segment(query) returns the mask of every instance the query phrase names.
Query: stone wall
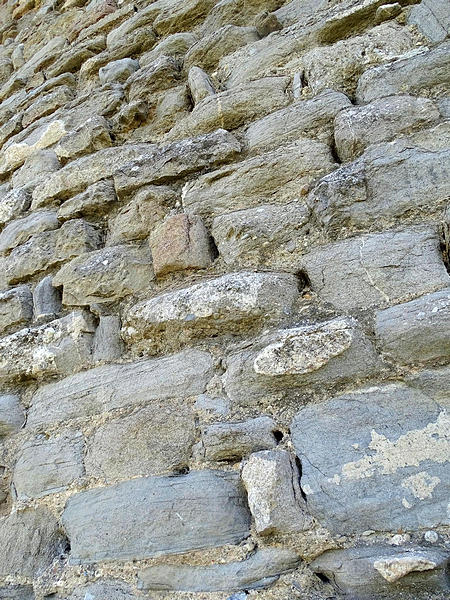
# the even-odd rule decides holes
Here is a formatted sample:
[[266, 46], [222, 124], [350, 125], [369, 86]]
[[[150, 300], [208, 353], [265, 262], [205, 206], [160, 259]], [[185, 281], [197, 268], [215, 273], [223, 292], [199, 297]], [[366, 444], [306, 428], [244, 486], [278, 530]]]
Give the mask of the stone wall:
[[450, 292], [450, 155], [449, 150], [450, 12], [447, 0], [117, 0], [0, 0], [0, 599], [21, 600], [215, 600], [448, 599], [449, 512]]

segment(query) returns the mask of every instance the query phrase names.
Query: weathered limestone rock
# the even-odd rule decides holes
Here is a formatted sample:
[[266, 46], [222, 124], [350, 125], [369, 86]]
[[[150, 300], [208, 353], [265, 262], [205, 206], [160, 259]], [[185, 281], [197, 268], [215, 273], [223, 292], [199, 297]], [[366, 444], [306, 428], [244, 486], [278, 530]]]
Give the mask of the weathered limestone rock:
[[157, 223], [161, 221], [171, 208], [175, 206], [178, 196], [172, 189], [166, 186], [153, 186], [145, 186], [137, 191], [132, 200], [121, 208], [115, 216], [110, 218], [107, 245], [114, 245], [147, 238], [155, 227]]
[[213, 257], [209, 235], [200, 218], [194, 215], [182, 213], [170, 216], [153, 231], [149, 239], [153, 262], [153, 267], [156, 275], [162, 275], [179, 270], [207, 268], [211, 264]]
[[[249, 534], [249, 515], [236, 472], [196, 471], [184, 476], [143, 478], [129, 481], [106, 488], [95, 489], [72, 496], [68, 501], [61, 520], [71, 542], [70, 563], [75, 564], [87, 564], [101, 560], [131, 560], [165, 554], [176, 554], [191, 550], [237, 543]], [[102, 519], [98, 519], [99, 502], [105, 507]]]
[[94, 327], [86, 314], [79, 312], [72, 312], [67, 316], [38, 327], [21, 330], [6, 337], [0, 339], [0, 382], [8, 382], [25, 378], [38, 378], [51, 375], [65, 375], [80, 370], [88, 365], [90, 358], [90, 352]]
[[36, 100], [29, 108], [25, 110], [22, 120], [23, 127], [26, 127], [38, 119], [54, 112], [74, 98], [73, 90], [67, 86], [59, 86], [49, 93]]
[[220, 93], [208, 96], [198, 103], [190, 114], [175, 125], [168, 136], [172, 139], [178, 139], [210, 132], [220, 127], [228, 130], [232, 130], [247, 122], [264, 116], [271, 112], [288, 104], [289, 98], [286, 92], [289, 81], [287, 77], [267, 77]]
[[203, 37], [194, 44], [190, 48], [186, 54], [184, 62], [184, 68], [189, 69], [193, 66], [197, 66], [207, 70], [211, 70], [215, 68], [221, 58], [231, 53], [240, 47], [260, 39], [254, 27], [242, 27], [228, 24]]
[[145, 348], [152, 352], [157, 351], [163, 346], [177, 347], [193, 336], [207, 336], [213, 333], [231, 333], [244, 328], [253, 329], [269, 322], [277, 322], [285, 315], [290, 313], [298, 293], [298, 287], [296, 278], [286, 274], [256, 273], [244, 272], [225, 275], [181, 290], [167, 293], [139, 303], [127, 310], [124, 316], [123, 331], [124, 339], [135, 348]]
[[297, 468], [292, 462], [289, 453], [283, 450], [277, 451], [267, 450], [252, 454], [243, 467], [241, 475], [243, 482], [248, 494], [249, 507], [255, 521], [255, 527], [257, 532], [262, 535], [294, 533], [306, 529], [310, 523], [310, 519], [305, 512], [306, 506], [301, 494], [299, 483], [299, 474]]
[[65, 221], [74, 218], [87, 215], [100, 215], [108, 211], [117, 198], [115, 192], [112, 180], [101, 180], [88, 187], [85, 191], [64, 202], [58, 210], [58, 219]]
[[274, 448], [277, 443], [274, 433], [277, 429], [276, 424], [271, 417], [260, 417], [237, 423], [216, 423], [207, 427], [203, 430], [200, 445], [196, 452], [207, 460], [216, 461], [220, 461], [239, 460], [253, 452], [257, 452]]
[[302, 194], [302, 189], [307, 187], [313, 180], [332, 170], [335, 166], [328, 146], [320, 142], [305, 139], [300, 142], [288, 144], [282, 151], [273, 151], [203, 175], [185, 187], [183, 195], [183, 205], [186, 210], [200, 215], [206, 219], [222, 214], [266, 204], [274, 201], [278, 204], [286, 204], [298, 199]]
[[13, 483], [19, 500], [27, 500], [31, 498], [40, 498], [67, 489], [67, 486], [83, 476], [84, 472], [83, 463], [83, 449], [84, 441], [81, 432], [67, 431], [60, 435], [55, 435], [48, 438], [41, 436], [26, 442], [22, 445], [13, 473]]
[[203, 99], [216, 93], [214, 86], [210, 78], [202, 69], [196, 66], [190, 68], [188, 75], [188, 83], [194, 104], [200, 103]]
[[15, 395], [11, 394], [3, 395], [0, 395], [0, 438], [16, 431], [23, 425], [25, 418], [22, 408], [21, 409], [19, 398]]
[[258, 14], [255, 20], [255, 27], [259, 36], [261, 37], [265, 37], [271, 33], [282, 29], [282, 26], [277, 17], [276, 14], [264, 11]]
[[[339, 591], [352, 596], [356, 594], [362, 600], [368, 600], [376, 597], [381, 598], [397, 599], [409, 595], [415, 598], [425, 598], [431, 594], [439, 594], [448, 590], [448, 584], [445, 578], [445, 566], [447, 561], [444, 551], [427, 548], [394, 548], [390, 546], [371, 546], [365, 547], [331, 551], [323, 554], [311, 563], [311, 568], [317, 573], [322, 574], [332, 580]], [[399, 576], [398, 581], [392, 579], [391, 574], [395, 577]]]
[[247, 24], [253, 20], [257, 14], [263, 10], [274, 11], [282, 5], [284, 0], [249, 0], [243, 4], [240, 0], [219, 0], [211, 10], [204, 24], [205, 31], [215, 31], [220, 27], [229, 23], [236, 25], [243, 25]]
[[6, 253], [10, 250], [22, 244], [26, 243], [31, 236], [47, 231], [57, 229], [59, 225], [57, 218], [56, 212], [52, 211], [42, 211], [33, 213], [23, 218], [14, 220], [7, 225], [0, 234], [0, 254]]
[[78, 587], [73, 591], [71, 595], [66, 598], [59, 597], [58, 595], [57, 600], [104, 600], [107, 598], [109, 600], [138, 600], [138, 598], [131, 590], [130, 586], [119, 580], [109, 580], [107, 581], [99, 581], [82, 587]]
[[40, 281], [36, 286], [33, 292], [33, 301], [34, 317], [37, 322], [50, 318], [55, 318], [61, 309], [61, 296], [60, 291], [55, 289], [52, 284], [53, 279], [51, 276], [47, 276]]
[[63, 266], [53, 278], [53, 283], [55, 287], [63, 286], [62, 302], [66, 305], [81, 306], [96, 303], [113, 302], [123, 297], [148, 287], [154, 277], [151, 265], [151, 257], [148, 249], [142, 249], [126, 246], [114, 246], [83, 254]]
[[448, 333], [450, 325], [450, 289], [449, 288], [430, 294], [425, 295], [415, 300], [377, 312], [375, 329], [382, 351], [392, 358], [404, 364], [417, 363], [422, 363], [435, 360], [448, 360], [450, 345]]
[[444, 366], [444, 367], [433, 369], [427, 369], [416, 372], [409, 375], [406, 378], [407, 383], [412, 387], [417, 388], [431, 397], [437, 402], [450, 401], [450, 366]]
[[66, 72], [77, 72], [85, 61], [94, 56], [106, 48], [106, 41], [104, 36], [100, 35], [70, 47], [66, 52], [63, 52], [60, 56], [46, 72], [47, 77], [54, 77]]
[[173, 398], [184, 398], [203, 393], [209, 380], [213, 374], [213, 361], [209, 354], [196, 350], [188, 350], [177, 354], [158, 359], [140, 361], [133, 363], [101, 366], [66, 378], [59, 382], [42, 386], [33, 396], [27, 422], [29, 426], [64, 421], [80, 417], [84, 417], [136, 404]]
[[337, 309], [344, 310], [377, 306], [384, 306], [394, 303], [448, 286], [449, 278], [441, 255], [439, 238], [433, 226], [420, 226], [412, 228], [367, 235], [338, 242], [313, 250], [302, 257], [302, 267], [306, 272], [313, 288], [324, 301], [331, 302]]
[[33, 306], [31, 290], [28, 286], [23, 285], [0, 293], [0, 334], [9, 330], [13, 327], [27, 324], [32, 319], [33, 313]]
[[180, 77], [180, 71], [178, 62], [172, 57], [162, 55], [147, 66], [135, 72], [127, 81], [128, 95], [129, 102], [144, 98], [157, 91], [160, 91], [174, 86], [178, 84]]
[[102, 84], [108, 83], [113, 81], [123, 83], [134, 73], [140, 68], [138, 61], [130, 58], [126, 58], [111, 62], [99, 69], [99, 79]]
[[307, 135], [317, 137], [322, 141], [329, 143], [333, 140], [333, 119], [340, 111], [351, 106], [350, 100], [344, 94], [330, 90], [325, 90], [310, 100], [302, 100], [295, 102], [284, 108], [274, 112], [250, 124], [246, 131], [245, 137], [249, 150], [253, 153], [270, 150], [284, 145], [288, 142], [293, 142]]
[[304, 251], [307, 246], [311, 229], [310, 211], [304, 202], [297, 201], [281, 206], [263, 204], [257, 207], [224, 214], [214, 218], [212, 225], [212, 235], [222, 258], [228, 266], [239, 269], [252, 268], [271, 268], [298, 273], [299, 257]]
[[101, 316], [94, 337], [93, 358], [94, 362], [105, 361], [110, 361], [117, 360], [122, 355], [122, 345], [120, 335], [120, 321], [119, 317], [112, 315], [104, 315], [106, 316]]
[[20, 576], [32, 578], [40, 570], [49, 566], [57, 555], [62, 549], [63, 542], [56, 519], [46, 508], [38, 508], [34, 510], [26, 510], [22, 512], [14, 512], [0, 520], [0, 577]]
[[216, 2], [216, 0], [187, 0], [181, 4], [175, 0], [163, 0], [161, 10], [155, 20], [154, 25], [155, 30], [160, 37], [178, 31], [187, 31], [203, 21]]
[[132, 17], [121, 24], [110, 32], [107, 36], [107, 49], [113, 51], [121, 48], [125, 48], [126, 52], [125, 56], [129, 56], [131, 53], [150, 48], [155, 44], [156, 36], [152, 29], [151, 24], [158, 13], [158, 2], [144, 8], [134, 13]]
[[437, 47], [412, 54], [387, 64], [370, 69], [363, 73], [359, 79], [356, 94], [357, 103], [368, 103], [378, 98], [404, 93], [415, 95], [435, 95], [449, 83], [449, 45], [445, 43]]
[[365, 106], [358, 106], [349, 108], [338, 113], [335, 119], [335, 139], [337, 152], [342, 161], [351, 161], [363, 152], [368, 145], [383, 141], [389, 140], [403, 133], [431, 125], [439, 120], [440, 115], [435, 103], [428, 99], [406, 96], [393, 96], [377, 100]]
[[308, 509], [321, 523], [335, 533], [361, 533], [367, 530], [383, 531], [412, 530], [423, 527], [432, 528], [449, 522], [445, 514], [448, 493], [447, 466], [450, 448], [446, 435], [449, 424], [444, 408], [422, 393], [401, 385], [385, 385], [361, 390], [302, 408], [295, 418], [291, 428], [293, 442], [302, 465], [302, 488], [306, 495]]
[[382, 365], [371, 343], [363, 333], [355, 319], [342, 317], [320, 323], [283, 330], [268, 334], [257, 340], [253, 348], [230, 355], [226, 360], [227, 370], [224, 376], [225, 391], [233, 401], [246, 405], [256, 397], [266, 396], [272, 392], [286, 394], [305, 385], [317, 385], [322, 389], [332, 387], [343, 381], [354, 381], [380, 372]]
[[408, 23], [416, 26], [422, 34], [426, 36], [431, 42], [443, 42], [450, 32], [450, 19], [445, 0], [423, 0], [419, 5], [412, 7], [408, 17]]
[[11, 180], [14, 188], [19, 188], [24, 187], [31, 190], [44, 181], [55, 172], [62, 167], [54, 151], [49, 149], [43, 149], [31, 154], [25, 161], [23, 165], [14, 174]]
[[28, 191], [23, 189], [9, 189], [9, 184], [5, 187], [0, 185], [0, 226], [2, 226], [14, 218], [16, 218], [25, 212], [29, 208], [31, 201], [31, 197]]
[[155, 62], [160, 56], [170, 56], [176, 58], [181, 58], [185, 55], [189, 48], [195, 44], [198, 38], [193, 34], [189, 32], [178, 32], [170, 35], [166, 37], [153, 47], [153, 49], [143, 54], [139, 60], [141, 67], [146, 67]]
[[129, 416], [111, 421], [99, 427], [87, 444], [85, 463], [87, 475], [103, 479], [108, 483], [115, 481], [141, 476], [157, 475], [166, 472], [179, 472], [187, 467], [195, 435], [194, 415], [192, 409], [185, 401], [167, 399], [162, 401], [152, 401], [151, 405], [139, 409]]
[[114, 171], [114, 182], [117, 194], [122, 196], [144, 185], [151, 184], [164, 184], [199, 171], [206, 167], [210, 168], [229, 161], [239, 153], [241, 148], [239, 143], [233, 135], [220, 128], [212, 133], [172, 143], [157, 149], [149, 146], [149, 153], [142, 152], [141, 156]]
[[277, 548], [275, 549], [268, 548], [259, 550], [244, 561], [200, 567], [184, 565], [163, 565], [153, 566], [140, 571], [138, 585], [140, 589], [149, 590], [166, 590], [200, 592], [225, 591], [230, 592], [245, 589], [263, 589], [268, 587], [276, 581], [280, 575], [295, 568], [299, 563], [297, 555], [291, 550]]
[[112, 145], [109, 126], [107, 120], [101, 116], [95, 116], [90, 118], [82, 125], [74, 131], [69, 133], [61, 139], [55, 148], [55, 152], [59, 159], [63, 160], [74, 159], [86, 154], [90, 154]]
[[22, 281], [34, 274], [69, 260], [85, 252], [93, 250], [98, 247], [100, 240], [98, 231], [92, 226], [80, 219], [65, 222], [60, 229], [35, 234], [24, 244], [15, 248], [10, 254], [7, 260], [5, 269], [7, 281], [12, 284]]
[[0, 600], [35, 600], [33, 589], [32, 585], [8, 585], [5, 587], [0, 587]]

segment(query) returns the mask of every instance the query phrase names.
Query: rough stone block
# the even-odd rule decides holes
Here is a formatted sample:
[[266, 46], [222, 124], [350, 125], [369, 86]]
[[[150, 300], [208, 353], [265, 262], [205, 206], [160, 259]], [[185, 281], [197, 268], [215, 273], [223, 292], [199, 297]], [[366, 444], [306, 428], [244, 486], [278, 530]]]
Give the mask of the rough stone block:
[[181, 472], [188, 465], [195, 434], [194, 414], [191, 407], [185, 401], [166, 399], [152, 401], [150, 405], [139, 409], [129, 416], [111, 421], [99, 427], [88, 441], [85, 462], [87, 475], [102, 479], [109, 483], [115, 481], [141, 476], [157, 475], [167, 472]]
[[78, 194], [63, 203], [58, 211], [58, 218], [64, 221], [86, 215], [101, 215], [109, 210], [111, 206], [116, 200], [116, 196], [112, 180], [101, 180], [88, 187], [85, 191]]
[[196, 350], [188, 350], [177, 354], [156, 359], [124, 364], [101, 366], [82, 373], [75, 374], [59, 382], [43, 386], [34, 394], [27, 421], [29, 426], [64, 421], [80, 417], [86, 417], [119, 408], [159, 400], [174, 398], [184, 398], [203, 393], [209, 380], [213, 374], [213, 361], [209, 354]]
[[151, 265], [151, 257], [148, 249], [142, 249], [125, 246], [114, 246], [86, 253], [79, 256], [63, 266], [54, 277], [52, 282], [55, 287], [63, 286], [62, 300], [64, 305], [81, 306], [96, 303], [113, 302], [123, 297], [148, 287], [154, 277]]
[[103, 149], [112, 145], [109, 125], [106, 119], [101, 116], [94, 116], [89, 118], [79, 127], [62, 138], [55, 148], [55, 152], [59, 159], [65, 161], [74, 159]]
[[32, 190], [41, 183], [45, 181], [62, 167], [54, 151], [50, 149], [43, 149], [33, 153], [26, 159], [21, 167], [14, 174], [11, 181], [14, 188], [19, 188], [24, 187], [28, 190]]
[[427, 37], [430, 41], [435, 43], [444, 41], [450, 32], [450, 17], [446, 0], [423, 0], [419, 5], [413, 6], [408, 16], [408, 24], [412, 24], [416, 26], [423, 35]]
[[17, 585], [12, 584], [0, 587], [0, 600], [35, 600], [35, 596], [34, 594], [32, 585]]
[[0, 254], [3, 254], [16, 247], [27, 242], [30, 237], [41, 232], [58, 229], [59, 224], [57, 218], [56, 212], [52, 211], [43, 211], [32, 213], [26, 217], [12, 221], [4, 228], [0, 234]]
[[57, 314], [61, 311], [61, 295], [60, 291], [54, 288], [52, 284], [53, 279], [51, 276], [47, 276], [40, 281], [36, 286], [33, 292], [33, 299], [34, 317], [36, 321], [44, 320], [50, 318], [55, 318]]
[[29, 108], [25, 110], [22, 120], [23, 127], [26, 127], [38, 119], [54, 112], [59, 108], [69, 102], [74, 98], [73, 90], [67, 86], [59, 86], [49, 93], [36, 100]]
[[29, 208], [31, 201], [31, 196], [28, 190], [22, 189], [10, 189], [9, 184], [0, 185], [0, 226], [2, 226], [11, 220], [18, 217], [22, 214]]
[[299, 473], [288, 452], [284, 451], [266, 450], [252, 454], [242, 469], [241, 476], [248, 495], [249, 507], [255, 521], [255, 527], [257, 532], [262, 535], [295, 533], [307, 529], [310, 524], [310, 519], [306, 513], [306, 504], [302, 497], [299, 482]]
[[181, 76], [178, 62], [174, 58], [162, 55], [152, 63], [145, 67], [138, 70], [127, 80], [128, 96], [129, 101], [135, 101], [147, 97], [152, 94], [177, 85]]
[[184, 289], [164, 294], [137, 304], [125, 312], [122, 331], [125, 341], [137, 349], [143, 347], [152, 352], [164, 347], [176, 347], [194, 336], [208, 336], [214, 333], [222, 333], [241, 331], [245, 328], [253, 329], [269, 322], [277, 322], [290, 313], [298, 293], [298, 284], [294, 276], [283, 274], [245, 272], [226, 275], [200, 283]]
[[156, 275], [162, 275], [179, 270], [207, 268], [211, 264], [213, 257], [210, 239], [207, 231], [200, 217], [183, 213], [170, 216], [153, 231], [149, 239], [153, 262], [153, 267]]
[[197, 592], [232, 591], [255, 589], [263, 589], [268, 587], [276, 581], [280, 575], [294, 569], [299, 564], [299, 560], [295, 552], [285, 549], [264, 548], [258, 551], [247, 559], [242, 561], [223, 564], [216, 564], [204, 567], [184, 565], [163, 565], [153, 566], [140, 571], [138, 587], [145, 590], [167, 590]]
[[120, 580], [103, 580], [83, 586], [78, 587], [68, 596], [57, 596], [55, 600], [138, 600], [138, 597], [131, 591], [131, 587]]
[[140, 67], [146, 67], [155, 62], [160, 56], [170, 56], [175, 58], [179, 58], [183, 57], [191, 46], [196, 43], [197, 37], [193, 34], [189, 32], [178, 32], [170, 35], [163, 39], [150, 50], [142, 55], [139, 59]]
[[382, 351], [392, 358], [402, 363], [422, 363], [435, 360], [448, 360], [450, 349], [449, 333], [450, 329], [450, 287], [434, 293], [425, 295], [415, 300], [394, 306], [377, 313], [375, 329]]
[[65, 375], [84, 368], [89, 364], [94, 327], [87, 315], [81, 312], [73, 312], [62, 318], [37, 327], [22, 330], [0, 339], [0, 382], [9, 382], [26, 378], [37, 378], [53, 375]]
[[80, 432], [71, 431], [58, 435], [54, 435], [48, 438], [44, 436], [39, 436], [22, 444], [14, 469], [13, 482], [17, 495], [18, 500], [28, 500], [34, 498], [39, 498], [65, 490], [71, 484], [84, 475], [83, 460], [83, 451], [84, 439]]
[[301, 263], [311, 282], [312, 287], [323, 300], [331, 303], [340, 310], [378, 306], [384, 306], [448, 286], [449, 282], [448, 275], [441, 254], [439, 236], [433, 226], [417, 226], [417, 227], [368, 235], [341, 241], [313, 250], [302, 257]]
[[100, 83], [118, 82], [123, 83], [134, 73], [140, 68], [138, 61], [130, 58], [126, 58], [110, 62], [99, 70], [99, 75]]
[[187, 31], [199, 24], [204, 20], [216, 2], [216, 0], [186, 0], [182, 3], [177, 2], [177, 0], [165, 0], [162, 4], [162, 8], [154, 22], [154, 26], [155, 30], [160, 37], [179, 31]]
[[33, 311], [32, 295], [29, 286], [23, 285], [0, 293], [0, 335], [8, 331], [12, 328], [27, 324], [32, 319]]
[[12, 394], [2, 395], [0, 397], [0, 437], [8, 435], [18, 430], [23, 425], [25, 418], [25, 416], [20, 404], [20, 400], [18, 396]]
[[[196, 471], [184, 476], [143, 478], [125, 482], [106, 488], [95, 489], [72, 496], [68, 501], [61, 519], [71, 543], [70, 563], [75, 564], [87, 564], [104, 560], [131, 560], [167, 554], [177, 554], [192, 550], [238, 543], [249, 534], [249, 514], [237, 474], [229, 472], [209, 471]], [[102, 519], [98, 519], [99, 501], [104, 508]]]
[[106, 316], [101, 316], [94, 337], [94, 341], [93, 356], [94, 362], [105, 361], [110, 361], [117, 360], [122, 355], [122, 344], [120, 336], [120, 318], [114, 315], [104, 315]]
[[255, 21], [255, 27], [260, 38], [265, 37], [270, 34], [283, 28], [276, 15], [267, 11], [263, 11], [256, 16]]
[[190, 91], [194, 104], [200, 103], [203, 99], [216, 93], [213, 83], [207, 74], [200, 67], [194, 66], [189, 69], [188, 76], [188, 83]]
[[364, 389], [302, 408], [294, 419], [291, 429], [295, 449], [302, 464], [302, 489], [306, 495], [308, 509], [322, 524], [335, 533], [361, 533], [367, 530], [383, 531], [412, 530], [425, 527], [432, 528], [449, 522], [445, 512], [449, 488], [446, 475], [449, 447], [446, 439], [449, 423], [444, 408], [422, 393], [402, 385], [387, 385]]

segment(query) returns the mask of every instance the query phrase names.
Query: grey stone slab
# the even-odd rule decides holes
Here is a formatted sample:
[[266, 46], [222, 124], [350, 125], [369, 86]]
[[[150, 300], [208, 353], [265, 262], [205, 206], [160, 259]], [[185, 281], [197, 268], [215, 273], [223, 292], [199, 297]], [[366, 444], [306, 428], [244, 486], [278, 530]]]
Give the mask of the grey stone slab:
[[33, 311], [32, 295], [29, 286], [23, 285], [0, 293], [0, 334], [6, 332], [12, 328], [27, 324], [32, 319]]
[[449, 445], [447, 437], [449, 424], [445, 409], [420, 391], [401, 385], [386, 385], [356, 391], [321, 403], [306, 406], [299, 411], [292, 424], [291, 431], [296, 452], [302, 464], [302, 488], [306, 496], [308, 509], [322, 524], [336, 534], [362, 533], [367, 530], [382, 531], [411, 530], [448, 524], [446, 509], [449, 490], [448, 475]]
[[437, 402], [450, 402], [450, 366], [445, 366], [434, 369], [426, 369], [418, 371], [408, 375], [406, 379], [409, 386], [414, 387], [431, 397]]
[[5, 436], [18, 430], [23, 424], [25, 420], [25, 416], [22, 408], [20, 404], [20, 400], [18, 396], [11, 394], [0, 394], [0, 437]]
[[94, 336], [94, 341], [93, 356], [94, 362], [103, 361], [111, 361], [119, 359], [122, 354], [123, 346], [120, 336], [120, 317], [113, 315], [105, 315], [100, 317], [99, 323]]
[[0, 225], [3, 225], [15, 218], [19, 217], [29, 208], [31, 201], [31, 196], [28, 190], [22, 189], [10, 189], [9, 184], [7, 184], [0, 189]]
[[268, 548], [259, 550], [248, 558], [242, 561], [201, 567], [182, 565], [163, 565], [150, 567], [140, 572], [138, 585], [140, 589], [149, 590], [165, 590], [199, 592], [227, 591], [228, 592], [253, 589], [263, 589], [268, 587], [278, 579], [280, 575], [294, 569], [299, 563], [299, 559], [293, 551], [280, 548]]
[[15, 585], [11, 584], [4, 587], [0, 587], [0, 600], [34, 600], [35, 597], [32, 585]]
[[43, 211], [34, 213], [26, 217], [12, 221], [3, 229], [0, 235], [0, 253], [5, 253], [19, 245], [25, 243], [32, 235], [46, 231], [57, 229], [59, 224], [57, 219], [56, 212], [52, 211]]
[[182, 398], [196, 395], [204, 392], [208, 381], [213, 375], [213, 358], [207, 353], [196, 350], [188, 350], [181, 353], [159, 359], [146, 360], [132, 363], [102, 366], [66, 378], [56, 383], [49, 384], [40, 388], [33, 397], [28, 416], [28, 425], [32, 426], [88, 416], [108, 411], [117, 408], [140, 403], [171, 398]]
[[[249, 514], [237, 473], [214, 471], [196, 471], [184, 476], [135, 479], [107, 488], [94, 489], [72, 496], [67, 503], [61, 519], [71, 543], [71, 564], [88, 564], [99, 561], [118, 560], [130, 560], [162, 555], [178, 554], [191, 550], [238, 543], [249, 534]], [[98, 519], [98, 505], [103, 507], [102, 518]]]
[[34, 319], [38, 322], [47, 318], [55, 318], [57, 314], [61, 311], [61, 292], [52, 285], [53, 278], [50, 275], [42, 279], [36, 286], [33, 291], [33, 297]]
[[426, 36], [431, 42], [442, 42], [450, 33], [450, 15], [446, 0], [422, 0], [419, 5], [412, 7], [408, 17], [408, 23], [416, 26], [422, 34]]
[[65, 161], [74, 159], [84, 155], [93, 153], [108, 147], [112, 145], [112, 141], [108, 121], [102, 116], [95, 116], [90, 117], [80, 126], [63, 137], [55, 147], [55, 152], [59, 159]]
[[450, 353], [450, 289], [446, 288], [438, 292], [425, 295], [415, 300], [394, 306], [377, 313], [376, 318], [375, 330], [381, 350], [397, 361], [408, 364], [413, 363], [424, 363], [435, 360], [448, 360]]

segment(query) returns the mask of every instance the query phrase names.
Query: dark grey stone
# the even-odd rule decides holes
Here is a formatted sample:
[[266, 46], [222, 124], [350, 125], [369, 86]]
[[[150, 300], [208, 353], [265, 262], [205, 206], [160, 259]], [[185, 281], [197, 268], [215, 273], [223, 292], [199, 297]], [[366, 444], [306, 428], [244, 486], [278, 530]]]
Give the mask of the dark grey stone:
[[32, 585], [9, 585], [5, 587], [0, 587], [0, 600], [34, 600], [35, 597]]
[[52, 276], [46, 276], [37, 284], [33, 292], [34, 317], [37, 321], [55, 317], [61, 310], [61, 291], [55, 288], [52, 284], [53, 279]]
[[24, 422], [25, 418], [23, 411], [21, 407], [19, 397], [12, 394], [0, 394], [0, 437], [7, 435], [19, 429]]

